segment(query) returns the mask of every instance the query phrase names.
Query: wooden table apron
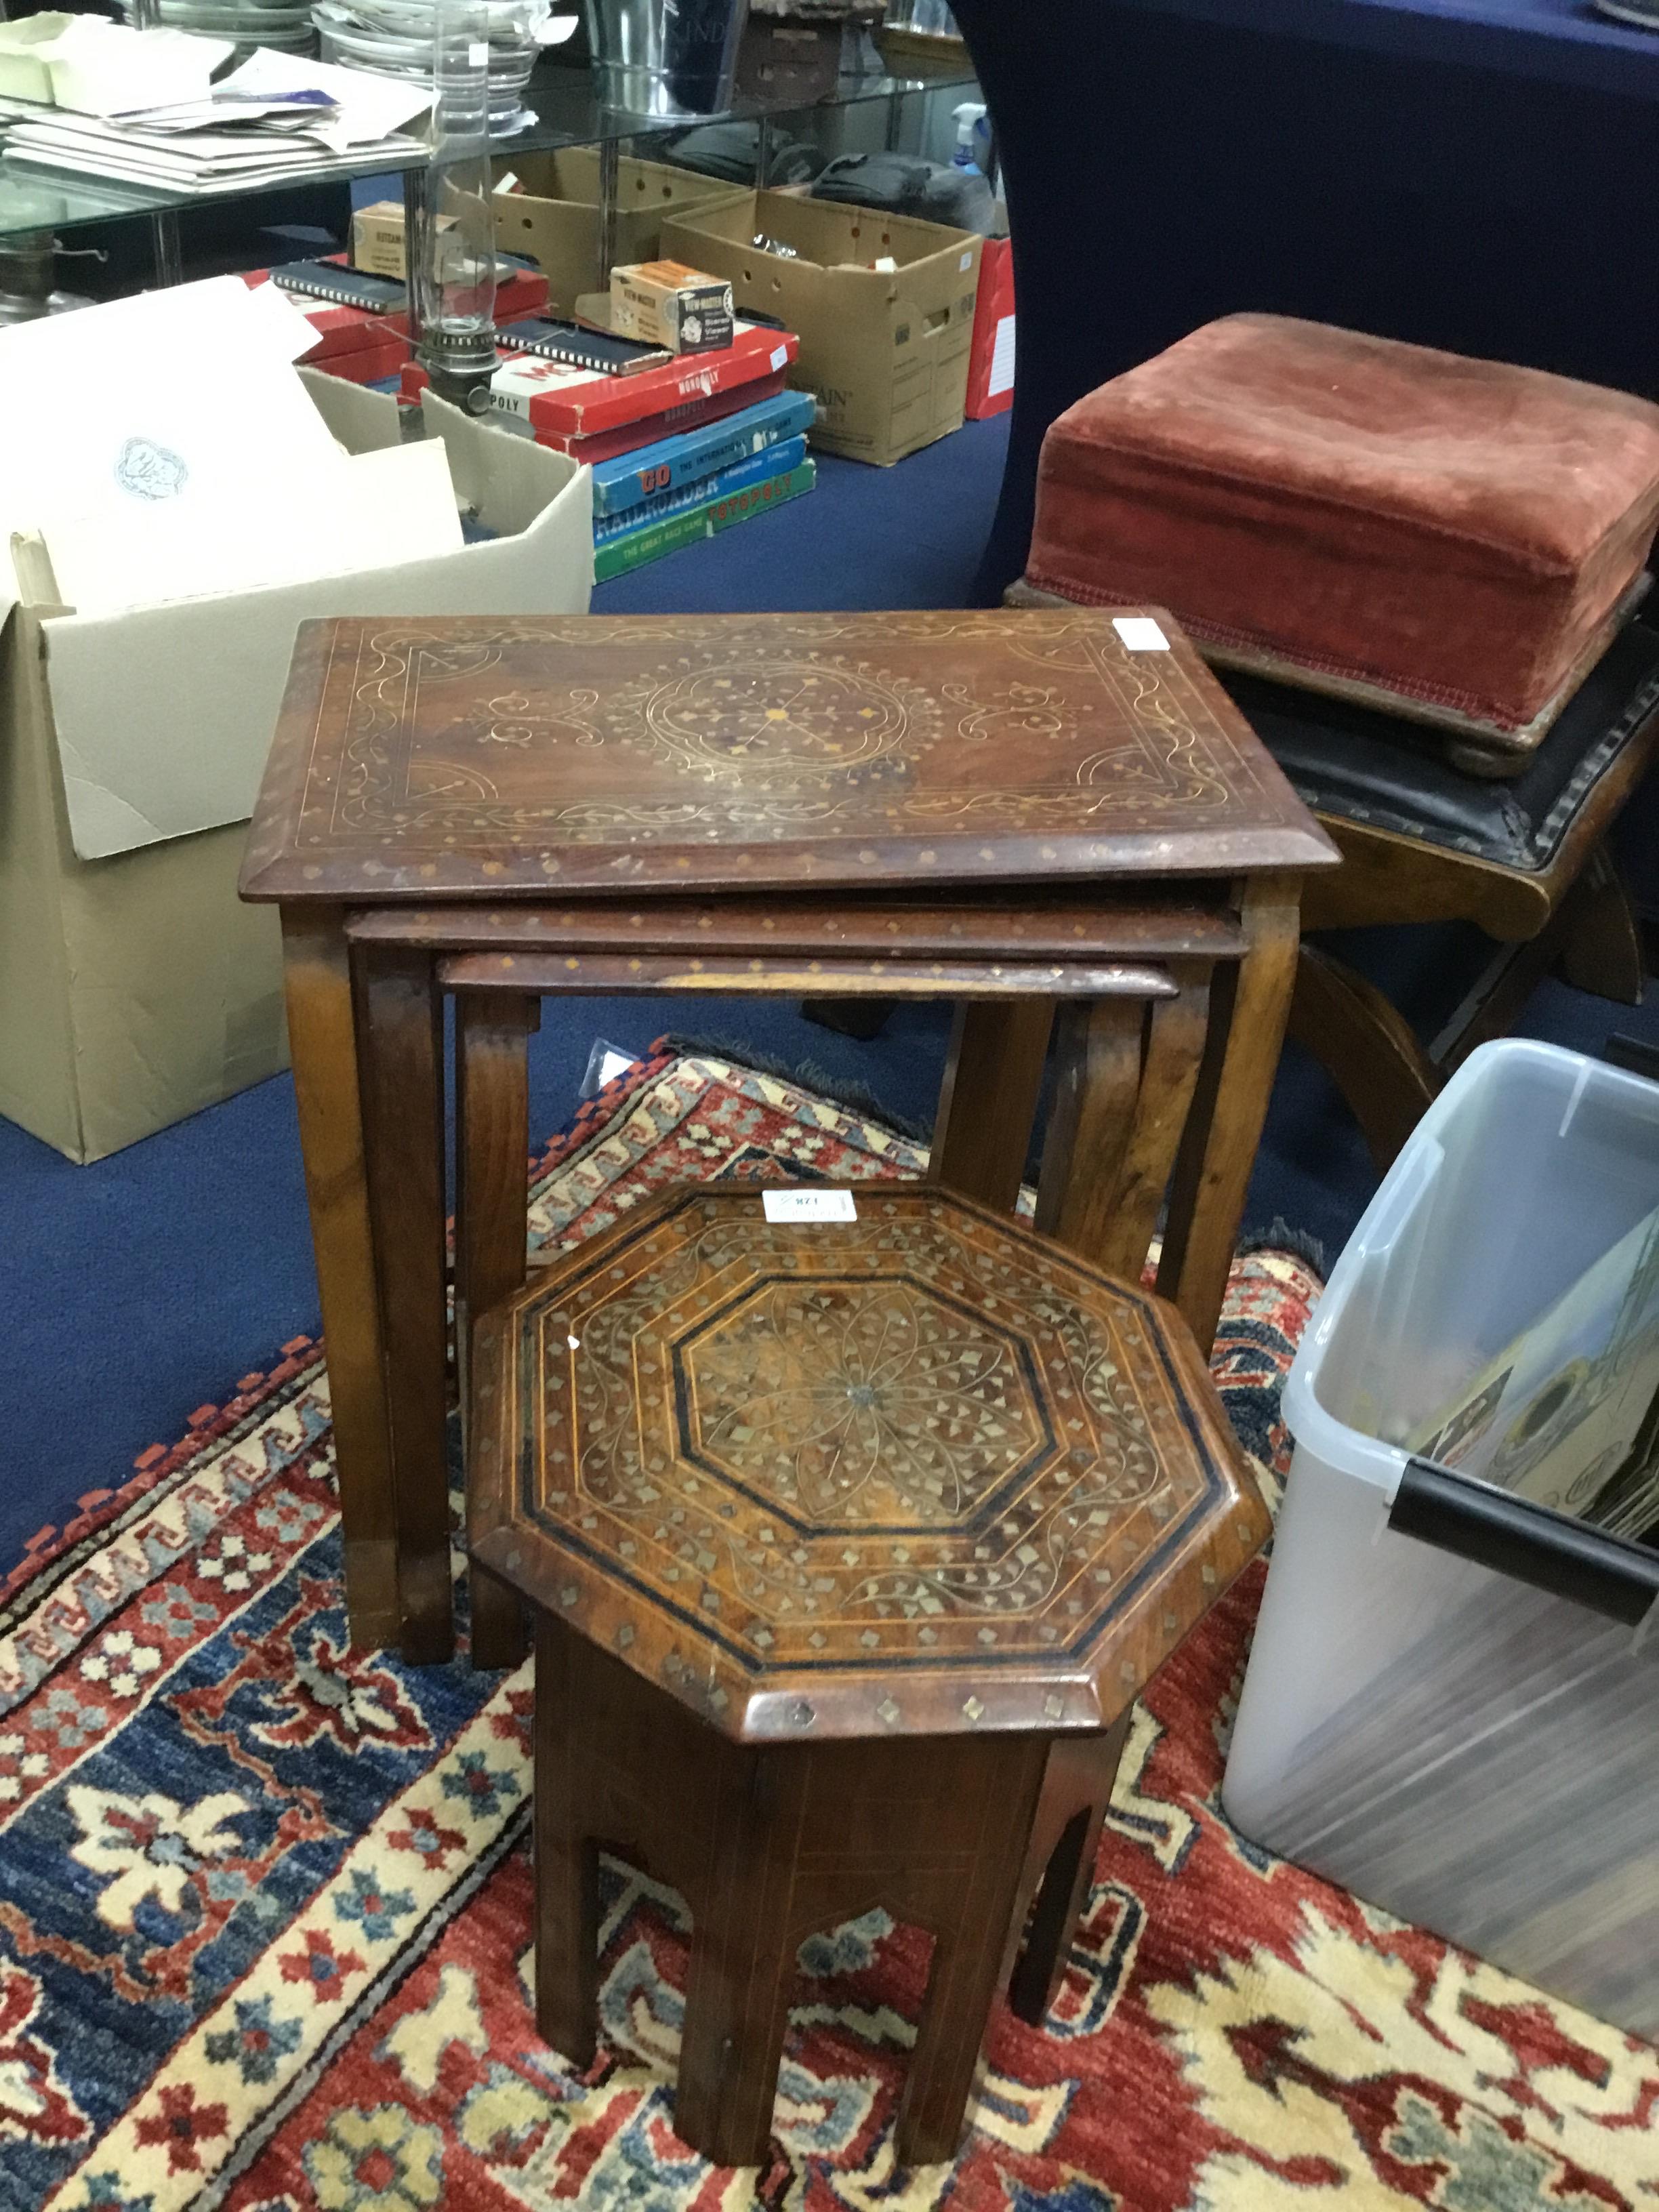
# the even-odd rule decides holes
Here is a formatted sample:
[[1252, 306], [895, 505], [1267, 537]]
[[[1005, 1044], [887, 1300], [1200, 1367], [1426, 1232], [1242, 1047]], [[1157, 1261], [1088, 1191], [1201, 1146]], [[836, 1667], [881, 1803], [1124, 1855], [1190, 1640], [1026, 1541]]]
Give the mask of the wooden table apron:
[[[434, 1361], [388, 1392], [381, 1310], [431, 1337], [435, 1233], [442, 1206], [439, 1003], [429, 951], [386, 957], [376, 986], [387, 1030], [365, 1098], [346, 919], [354, 911], [574, 900], [779, 897], [857, 904], [895, 896], [981, 904], [1025, 884], [1065, 900], [1133, 899], [1182, 881], [1231, 885], [1243, 953], [1218, 964], [1187, 1134], [1175, 1164], [1164, 1276], [1203, 1342], [1212, 1332], [1289, 1000], [1300, 878], [1335, 853], [1207, 670], [1164, 616], [1149, 651], [1108, 610], [621, 618], [355, 618], [302, 625], [283, 713], [250, 834], [243, 894], [282, 908], [296, 1088], [336, 1422], [352, 1637], [369, 1645], [393, 1641], [412, 1593], [398, 1590], [394, 1455], [410, 1428], [438, 1432], [444, 1375]], [[1039, 995], [975, 1004], [958, 1026], [934, 1166], [963, 1190], [1012, 1203], [1053, 1013]], [[1100, 1097], [1123, 1044], [1077, 1018], [1066, 1049]], [[391, 1249], [375, 1255], [369, 1175], [383, 1179]], [[394, 1140], [391, 1155], [365, 1148], [366, 1116]], [[436, 1587], [414, 1592], [418, 1609], [439, 1607]]]
[[[1092, 943], [1122, 946], [1124, 996], [1079, 997], [1078, 984], [1099, 985], [1104, 954], [1093, 954], [1040, 994], [970, 997], [959, 1002], [930, 1165], [931, 1178], [1005, 1210], [1017, 1202], [1055, 1014], [1060, 1009], [1056, 1090], [1038, 1195], [1037, 1225], [1114, 1273], [1136, 1274], [1167, 1188], [1170, 1202], [1158, 1282], [1206, 1349], [1214, 1333], [1289, 1003], [1297, 945], [1295, 883], [1260, 878], [1237, 888], [1230, 914], [1170, 906], [1166, 885], [1090, 916]], [[441, 998], [446, 987], [458, 994], [456, 1310], [463, 1374], [466, 1319], [494, 1306], [523, 1280], [527, 1014], [544, 990], [732, 987], [730, 973], [708, 973], [719, 939], [676, 974], [636, 956], [634, 939], [596, 958], [592, 911], [473, 908], [415, 912], [376, 908], [351, 918], [361, 1084], [356, 1159], [365, 1164], [362, 1200], [382, 1329], [376, 1404], [356, 1407], [364, 1436], [379, 1424], [368, 1470], [383, 1487], [364, 1498], [342, 1462], [342, 1507], [351, 1535], [367, 1522], [383, 1547], [375, 1565], [383, 1588], [385, 1532], [391, 1537], [401, 1642], [410, 1658], [441, 1660], [452, 1647], [446, 1400]], [[892, 988], [890, 962], [781, 963], [774, 956], [766, 984], [775, 989]], [[485, 1577], [474, 1580], [474, 1650], [489, 1663], [509, 1664], [521, 1650], [516, 1616]], [[965, 985], [985, 993], [1018, 989], [1009, 939], [987, 930], [1005, 961]], [[1159, 1000], [1154, 977], [1161, 963], [1176, 988]], [[307, 1085], [330, 1097], [337, 1117], [339, 1085]], [[961, 962], [946, 976], [963, 988]]]

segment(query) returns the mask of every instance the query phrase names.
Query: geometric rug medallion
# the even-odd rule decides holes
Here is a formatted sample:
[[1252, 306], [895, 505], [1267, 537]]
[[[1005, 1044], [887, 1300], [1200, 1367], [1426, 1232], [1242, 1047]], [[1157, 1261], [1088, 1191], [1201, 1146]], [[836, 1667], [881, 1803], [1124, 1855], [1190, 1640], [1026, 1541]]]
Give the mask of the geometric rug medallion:
[[[1355, 2212], [1427, 2204], [1451, 2212], [1625, 2212], [1659, 2203], [1659, 2056], [1240, 1839], [1219, 1812], [1216, 1793], [1262, 1571], [1254, 1567], [1158, 1676], [1136, 1717], [1085, 1920], [1057, 2002], [1040, 2033], [996, 2009], [970, 2131], [954, 2166], [896, 2171], [891, 2126], [926, 1979], [926, 1939], [878, 1911], [804, 1945], [769, 2162], [757, 2172], [711, 2169], [674, 2136], [672, 2093], [689, 1933], [680, 1900], [622, 1865], [605, 1864], [600, 2055], [580, 2077], [537, 2038], [530, 1996], [529, 1676], [422, 1668], [345, 1648], [326, 1378], [319, 1346], [299, 1341], [119, 1492], [93, 1492], [76, 1523], [40, 1541], [0, 1596], [0, 2212], [705, 2212], [750, 2206], [829, 2212]], [[866, 1115], [720, 1058], [661, 1052], [605, 1091], [535, 1170], [532, 1236], [547, 1250], [574, 1243], [669, 1184], [708, 1177], [915, 1176], [920, 1151]], [[1320, 1285], [1291, 1253], [1257, 1251], [1235, 1264], [1214, 1367], [1231, 1418], [1264, 1470], [1283, 1471], [1279, 1390]]]

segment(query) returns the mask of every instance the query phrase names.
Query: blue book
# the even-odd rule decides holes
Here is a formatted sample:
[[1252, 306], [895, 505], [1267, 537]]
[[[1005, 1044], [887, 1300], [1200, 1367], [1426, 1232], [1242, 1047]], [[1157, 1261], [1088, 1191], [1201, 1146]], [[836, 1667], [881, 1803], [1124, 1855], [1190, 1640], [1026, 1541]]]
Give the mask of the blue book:
[[689, 508], [703, 506], [755, 483], [787, 473], [799, 466], [805, 458], [805, 436], [799, 435], [769, 445], [729, 468], [655, 495], [617, 517], [595, 520], [595, 545], [605, 545], [651, 526]]
[[753, 455], [805, 433], [815, 418], [816, 403], [811, 393], [786, 392], [707, 424], [593, 465], [593, 505], [596, 520], [618, 516], [686, 484], [708, 478]]

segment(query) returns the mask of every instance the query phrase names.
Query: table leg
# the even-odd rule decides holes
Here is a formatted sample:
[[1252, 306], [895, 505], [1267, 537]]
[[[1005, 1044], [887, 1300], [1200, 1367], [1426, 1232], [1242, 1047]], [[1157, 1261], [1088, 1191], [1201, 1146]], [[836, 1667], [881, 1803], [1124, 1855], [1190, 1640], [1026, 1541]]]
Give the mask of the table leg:
[[1049, 1753], [1022, 1882], [1022, 1907], [1009, 1935], [1018, 1964], [1009, 1959], [1008, 1997], [1011, 2009], [1030, 2025], [1041, 2027], [1058, 1990], [1092, 1882], [1101, 1834], [1134, 1709], [1132, 1705], [1102, 1735], [1054, 1740]]
[[538, 2032], [577, 2072], [585, 2071], [594, 2057], [598, 2029], [599, 1905], [598, 1845], [583, 1826], [587, 1809], [582, 1788], [580, 1726], [567, 1690], [565, 1666], [569, 1643], [565, 1632], [544, 1620], [537, 1632], [537, 1697], [534, 1716], [534, 1831], [536, 2017]]
[[1189, 1109], [1206, 1039], [1209, 990], [1206, 973], [1184, 974], [1177, 997], [1151, 1001], [1104, 1000], [1066, 1008], [1061, 1018], [1056, 1092], [1044, 1146], [1035, 1224], [1110, 1274], [1139, 1281]]
[[806, 1749], [743, 1753], [723, 1742], [709, 1747], [718, 1778], [707, 1843], [706, 1883], [691, 1898], [693, 1929], [675, 2101], [675, 2133], [716, 2166], [744, 2166], [766, 2161], [800, 1931], [790, 1924], [798, 1854], [804, 1847], [802, 1812], [810, 1777]]
[[[536, 1000], [461, 991], [456, 1000], [456, 1054], [455, 1331], [464, 1431], [468, 1411], [472, 1322], [521, 1286], [526, 1276], [527, 1158], [529, 1145], [527, 1039], [539, 1015]], [[470, 1570], [472, 1662], [483, 1668], [517, 1666], [526, 1656], [526, 1639], [520, 1603], [507, 1585], [475, 1565]]]
[[[956, 2156], [980, 2063], [987, 2027], [1004, 1966], [1006, 1936], [1020, 1892], [1049, 1747], [1042, 1738], [1009, 1736], [993, 1747], [957, 1743], [945, 1758], [958, 1766], [962, 1788], [959, 1806], [938, 1805], [925, 1832], [935, 1856], [933, 1869], [913, 1869], [909, 1884], [896, 1874], [890, 1902], [910, 1905], [915, 1917], [934, 1930], [935, 1942], [924, 2004], [895, 2124], [895, 2152], [900, 2166], [936, 2163]], [[919, 1765], [927, 1754], [920, 1742], [908, 1748]]]
[[364, 1154], [363, 1130], [343, 911], [337, 907], [287, 907], [283, 913], [286, 1000], [295, 1094], [327, 1362], [342, 1522], [346, 1601], [351, 1642], [361, 1648], [381, 1649], [398, 1640], [395, 1507]]
[[1442, 1086], [1444, 1078], [1400, 1010], [1368, 979], [1311, 943], [1300, 948], [1288, 1034], [1318, 1060], [1341, 1095], [1360, 1127], [1379, 1175], [1385, 1173]]
[[1248, 886], [1241, 906], [1247, 951], [1237, 968], [1217, 969], [1211, 993], [1212, 1018], [1195, 1092], [1172, 1179], [1158, 1290], [1181, 1310], [1206, 1356], [1213, 1343], [1287, 1022], [1296, 975], [1299, 931], [1297, 878], [1263, 877]]
[[927, 1178], [994, 1208], [1012, 1212], [1018, 1199], [1033, 1122], [1041, 1097], [1048, 1040], [1054, 1024], [1054, 1002], [1044, 998], [963, 1002], [957, 1007], [937, 1115]]
[[398, 1536], [398, 1583], [404, 1656], [413, 1663], [433, 1663], [450, 1657], [453, 1638], [447, 1437], [447, 1332], [445, 1306], [445, 1208], [441, 1000], [428, 953], [365, 944], [354, 953], [369, 1198], [380, 1313]]

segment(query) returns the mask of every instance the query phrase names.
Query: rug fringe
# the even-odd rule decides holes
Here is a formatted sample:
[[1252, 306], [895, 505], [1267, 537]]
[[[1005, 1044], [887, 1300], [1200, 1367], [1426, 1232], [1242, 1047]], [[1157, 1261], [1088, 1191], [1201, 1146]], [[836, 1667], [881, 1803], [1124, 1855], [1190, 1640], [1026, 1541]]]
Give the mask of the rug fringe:
[[1245, 1231], [1236, 1246], [1236, 1258], [1244, 1258], [1263, 1251], [1285, 1252], [1299, 1261], [1323, 1284], [1328, 1279], [1329, 1269], [1323, 1242], [1310, 1233], [1291, 1226], [1282, 1217], [1276, 1215], [1267, 1230]]

